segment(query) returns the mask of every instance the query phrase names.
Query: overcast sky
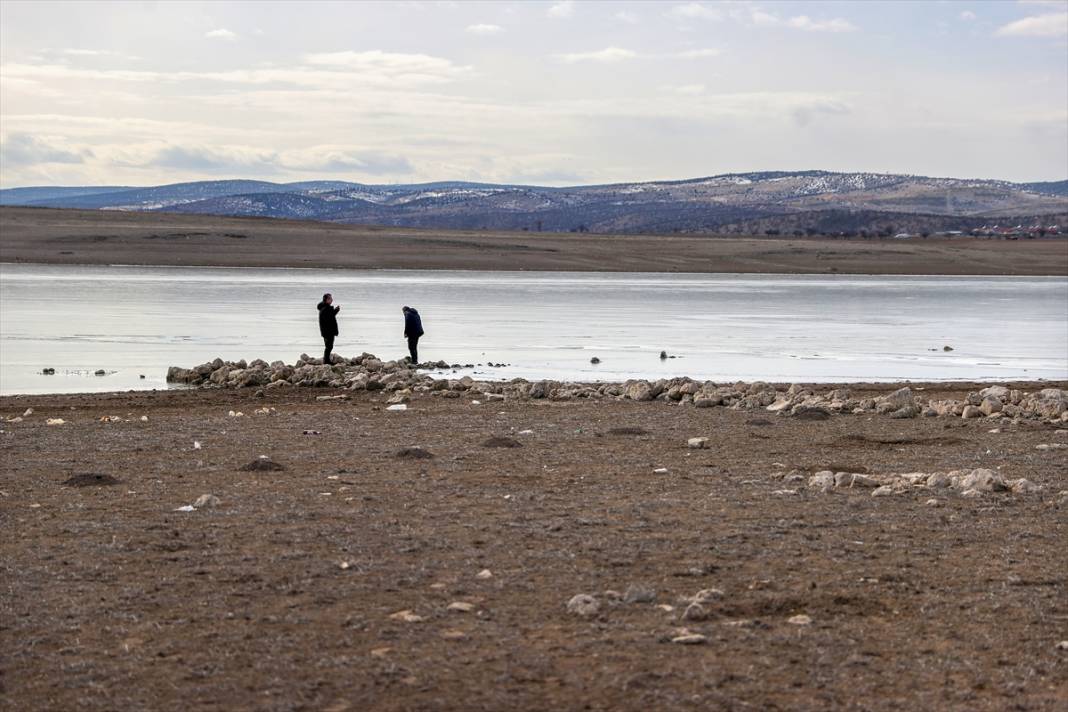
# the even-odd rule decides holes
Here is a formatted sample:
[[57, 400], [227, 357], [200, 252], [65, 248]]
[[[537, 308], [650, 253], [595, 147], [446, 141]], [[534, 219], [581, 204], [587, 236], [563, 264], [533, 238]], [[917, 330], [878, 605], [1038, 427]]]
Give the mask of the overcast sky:
[[0, 186], [96, 184], [144, 185], [224, 177], [294, 180], [318, 178], [380, 183], [456, 180], [565, 184], [684, 178], [741, 171], [819, 169], [1033, 180], [1068, 179], [1068, 2], [418, 2], [372, 3], [22, 2], [3, 0], [0, 14]]

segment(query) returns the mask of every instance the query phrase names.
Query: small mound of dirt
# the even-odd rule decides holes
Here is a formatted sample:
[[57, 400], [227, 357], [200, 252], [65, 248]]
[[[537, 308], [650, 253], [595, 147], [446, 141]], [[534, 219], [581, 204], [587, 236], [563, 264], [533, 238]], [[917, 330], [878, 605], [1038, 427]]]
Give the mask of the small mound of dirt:
[[483, 442], [481, 447], [492, 448], [517, 448], [522, 447], [521, 443], [512, 438], [499, 436], [493, 436]]
[[77, 487], [108, 486], [120, 484], [121, 481], [107, 474], [87, 473], [76, 474], [65, 481], [62, 484], [66, 486]]
[[609, 435], [622, 436], [638, 436], [651, 434], [650, 432], [640, 427], [625, 426], [627, 427], [620, 427], [612, 428], [607, 431]]
[[279, 471], [286, 470], [284, 466], [267, 458], [258, 458], [239, 468], [242, 471]]
[[406, 447], [399, 450], [395, 453], [395, 457], [407, 459], [430, 459], [434, 457], [434, 455], [428, 451], [420, 447]]

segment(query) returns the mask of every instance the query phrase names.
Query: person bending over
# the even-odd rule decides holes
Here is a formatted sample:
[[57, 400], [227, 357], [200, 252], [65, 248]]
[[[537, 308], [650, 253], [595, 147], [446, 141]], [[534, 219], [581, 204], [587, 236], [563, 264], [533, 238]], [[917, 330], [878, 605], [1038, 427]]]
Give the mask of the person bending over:
[[408, 306], [404, 306], [401, 311], [404, 314], [405, 328], [404, 334], [407, 339], [411, 362], [414, 366], [419, 363], [418, 354], [418, 342], [420, 337], [424, 335], [420, 316], [417, 310]]
[[336, 315], [340, 310], [340, 306], [334, 307], [331, 293], [325, 293], [321, 302], [317, 305], [320, 333], [324, 340], [325, 348], [323, 360], [323, 364], [331, 364], [331, 354], [335, 338], [339, 333]]

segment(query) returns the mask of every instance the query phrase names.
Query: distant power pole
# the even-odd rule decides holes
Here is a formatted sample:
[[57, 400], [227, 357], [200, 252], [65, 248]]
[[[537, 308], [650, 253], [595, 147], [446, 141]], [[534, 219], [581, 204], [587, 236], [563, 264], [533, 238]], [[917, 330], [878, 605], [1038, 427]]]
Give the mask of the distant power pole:
[[543, 221], [539, 220], [537, 222], [537, 232], [541, 232], [542, 230], [542, 222]]

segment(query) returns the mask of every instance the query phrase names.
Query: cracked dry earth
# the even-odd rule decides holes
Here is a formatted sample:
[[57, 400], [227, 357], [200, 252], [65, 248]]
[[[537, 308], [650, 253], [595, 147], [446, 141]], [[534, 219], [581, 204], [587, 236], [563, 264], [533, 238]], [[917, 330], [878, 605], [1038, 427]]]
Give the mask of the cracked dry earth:
[[[256, 399], [239, 392], [176, 392], [0, 398], [0, 416], [35, 412], [20, 423], [0, 423], [0, 707], [13, 710], [653, 710], [1065, 710], [1068, 704], [1068, 583], [1068, 449], [1035, 447], [1068, 439], [1045, 423], [995, 428], [991, 421], [840, 416], [817, 422], [735, 411], [625, 402], [511, 402], [473, 405], [466, 399], [415, 398], [406, 412], [386, 412], [385, 396], [362, 393], [346, 401], [316, 402], [322, 390], [300, 389]], [[823, 494], [781, 478], [792, 470], [891, 473], [979, 468], [1030, 479], [1044, 490], [1029, 494], [989, 493], [974, 499], [920, 488], [883, 498], [855, 488]], [[705, 620], [682, 620], [688, 597], [715, 588]], [[579, 593], [595, 597], [599, 611], [587, 618], [567, 612], [567, 602]], [[626, 603], [611, 592], [655, 590], [655, 600]], [[286, 469], [240, 469], [263, 454]], [[191, 511], [175, 511], [206, 494], [219, 498]], [[687, 449], [690, 437], [708, 437], [707, 449]], [[397, 456], [408, 447], [420, 447], [433, 457]]]

